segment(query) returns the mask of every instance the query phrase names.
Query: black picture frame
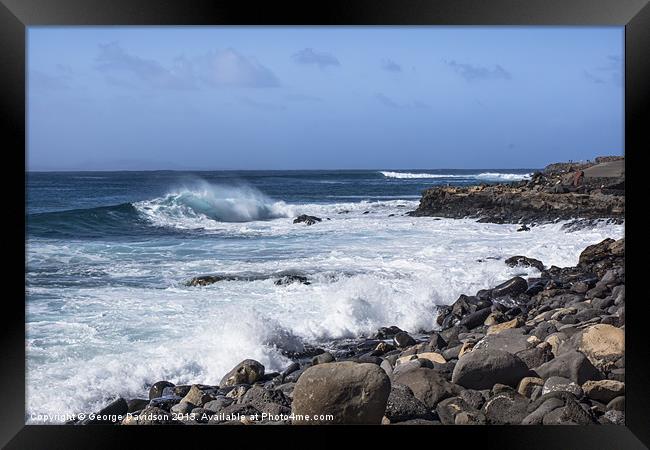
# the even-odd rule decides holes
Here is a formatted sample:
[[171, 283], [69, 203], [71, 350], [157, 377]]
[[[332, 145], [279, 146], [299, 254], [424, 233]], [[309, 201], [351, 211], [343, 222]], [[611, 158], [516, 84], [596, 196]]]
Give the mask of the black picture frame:
[[[626, 188], [626, 224], [629, 311], [627, 317], [626, 426], [552, 427], [517, 426], [499, 427], [376, 427], [372, 434], [381, 438], [396, 434], [404, 438], [407, 432], [416, 445], [425, 434], [439, 442], [444, 438], [471, 440], [502, 448], [547, 448], [557, 442], [556, 448], [587, 449], [610, 448], [643, 448], [650, 443], [650, 431], [648, 362], [650, 354], [644, 320], [643, 307], [649, 300], [644, 294], [642, 272], [647, 263], [630, 265], [628, 261], [642, 261], [645, 240], [642, 227], [643, 199], [643, 152], [648, 150], [648, 107], [650, 101], [650, 7], [647, 0], [332, 0], [317, 2], [258, 2], [227, 0], [161, 1], [144, 0], [0, 0], [0, 61], [2, 129], [5, 169], [2, 177], [11, 198], [4, 201], [11, 214], [6, 214], [7, 229], [25, 235], [25, 206], [20, 204], [20, 183], [25, 193], [25, 151], [25, 94], [26, 28], [32, 26], [64, 25], [414, 25], [625, 26], [625, 146], [627, 181]], [[24, 290], [18, 288], [14, 278], [8, 275], [2, 311], [2, 368], [0, 372], [0, 443], [8, 448], [85, 448], [129, 446], [135, 434], [167, 439], [173, 433], [192, 434], [193, 443], [209, 442], [215, 428], [220, 434], [251, 432], [249, 427], [173, 427], [53, 426], [25, 425], [25, 331]], [[5, 238], [5, 243], [14, 243], [7, 274], [21, 271], [20, 262], [25, 262], [25, 250], [18, 239]], [[331, 428], [283, 427], [281, 433], [289, 439], [309, 439], [305, 434], [327, 434]], [[278, 434], [278, 427], [252, 427], [257, 430]]]

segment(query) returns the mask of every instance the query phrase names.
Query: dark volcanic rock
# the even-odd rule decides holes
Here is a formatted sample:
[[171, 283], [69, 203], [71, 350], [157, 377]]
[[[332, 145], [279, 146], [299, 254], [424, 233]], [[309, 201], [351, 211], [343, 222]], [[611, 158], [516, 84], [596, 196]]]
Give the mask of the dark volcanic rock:
[[483, 408], [486, 417], [489, 424], [493, 424], [500, 425], [507, 424], [511, 425], [520, 424], [527, 414], [527, 409], [529, 402], [527, 398], [515, 392], [510, 392], [506, 391], [497, 394], [486, 402]]
[[435, 419], [433, 415], [421, 401], [416, 398], [410, 388], [407, 386], [396, 383], [393, 383], [387, 403], [385, 415], [392, 423], [413, 419], [421, 419], [430, 420]]
[[149, 392], [149, 399], [152, 399], [160, 397], [163, 395], [163, 390], [167, 387], [172, 387], [176, 386], [174, 384], [167, 381], [159, 381], [155, 383], [154, 383], [150, 389]]
[[518, 255], [517, 256], [513, 256], [505, 260], [505, 264], [511, 267], [514, 267], [518, 265], [526, 267], [534, 267], [540, 271], [544, 271], [544, 264], [540, 261], [536, 259]]
[[416, 341], [407, 333], [403, 331], [401, 331], [395, 335], [393, 339], [394, 339], [395, 344], [399, 347], [403, 348], [415, 345]]
[[392, 338], [397, 334], [401, 332], [402, 332], [402, 330], [396, 326], [392, 326], [388, 327], [383, 327], [379, 328], [377, 332], [375, 333], [373, 337], [377, 339], [387, 339]]
[[312, 225], [318, 222], [322, 222], [322, 219], [314, 216], [310, 216], [305, 214], [302, 214], [294, 219], [293, 222], [294, 224], [299, 223], [304, 223], [307, 225]]
[[463, 399], [460, 397], [451, 397], [441, 401], [437, 404], [436, 411], [440, 420], [443, 425], [453, 425], [455, 422], [455, 416], [461, 412], [475, 412], [473, 408]]
[[299, 275], [285, 275], [280, 278], [273, 283], [278, 286], [282, 285], [286, 285], [295, 283], [299, 283], [307, 285], [311, 284], [307, 277]]
[[519, 277], [515, 277], [493, 288], [491, 293], [493, 298], [496, 298], [506, 296], [515, 297], [522, 293], [526, 292], [528, 288], [528, 283], [523, 278]]
[[542, 348], [538, 347], [534, 347], [529, 349], [522, 350], [516, 353], [515, 353], [526, 365], [530, 369], [541, 366], [543, 364], [553, 359], [554, 355], [552, 354], [550, 346], [546, 346]]
[[193, 278], [186, 283], [187, 286], [206, 286], [217, 282], [224, 281], [228, 281], [235, 280], [237, 277], [230, 276], [208, 275], [198, 276]]

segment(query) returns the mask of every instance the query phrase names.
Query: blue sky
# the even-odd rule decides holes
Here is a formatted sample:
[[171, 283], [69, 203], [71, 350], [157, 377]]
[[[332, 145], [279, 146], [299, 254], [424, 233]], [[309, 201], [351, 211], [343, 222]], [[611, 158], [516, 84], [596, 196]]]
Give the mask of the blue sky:
[[599, 155], [624, 153], [623, 68], [624, 28], [618, 27], [150, 27], [32, 27], [28, 29], [28, 170], [263, 169], [309, 169], [520, 168], [541, 167], [554, 161], [590, 159]]

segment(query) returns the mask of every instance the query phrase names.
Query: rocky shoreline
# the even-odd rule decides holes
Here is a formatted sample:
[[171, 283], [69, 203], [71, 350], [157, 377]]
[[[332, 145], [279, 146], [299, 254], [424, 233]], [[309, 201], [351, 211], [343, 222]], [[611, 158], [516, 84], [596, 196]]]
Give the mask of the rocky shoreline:
[[624, 424], [625, 388], [625, 293], [624, 240], [607, 239], [582, 251], [577, 267], [547, 267], [540, 261], [515, 254], [504, 263], [514, 266], [533, 266], [542, 272], [539, 277], [525, 279], [517, 276], [495, 287], [459, 297], [452, 305], [441, 308], [436, 320], [439, 329], [412, 335], [393, 326], [380, 329], [371, 337], [335, 341], [326, 348], [312, 348], [292, 356], [293, 362], [281, 372], [267, 372], [262, 364], [253, 360], [244, 360], [223, 377], [219, 385], [177, 385], [165, 380], [152, 385], [147, 399], [117, 399], [98, 412], [67, 423], [73, 424], [176, 424], [180, 425], [223, 424], [458, 424]]
[[[177, 425], [232, 424], [411, 424], [447, 425], [494, 424], [625, 424], [625, 240], [606, 239], [583, 250], [575, 267], [558, 268], [520, 254], [504, 260], [511, 267], [535, 267], [541, 275], [525, 279], [517, 276], [490, 289], [459, 297], [453, 304], [439, 308], [437, 317], [431, 317], [435, 329], [409, 333], [394, 326], [380, 328], [372, 336], [338, 340], [286, 356], [293, 361], [281, 372], [268, 372], [259, 361], [245, 359], [222, 378], [218, 385], [176, 385], [164, 379], [151, 385], [148, 398], [117, 399], [98, 412], [74, 418], [69, 424]], [[519, 231], [529, 231], [529, 226], [563, 219], [624, 221], [624, 158], [606, 157], [585, 164], [563, 163], [549, 165], [526, 182], [470, 187], [434, 187], [424, 192], [419, 206], [412, 216], [473, 217], [485, 222], [524, 223]], [[310, 283], [305, 276], [292, 273], [274, 273], [275, 284]], [[200, 276], [188, 281], [189, 286], [202, 286], [226, 279], [221, 276]], [[293, 223], [317, 224], [322, 219], [302, 214]]]
[[581, 163], [557, 163], [547, 166], [543, 171], [534, 173], [529, 180], [502, 184], [461, 187], [437, 186], [424, 191], [418, 208], [409, 214], [416, 217], [431, 216], [453, 218], [478, 218], [481, 222], [502, 223], [522, 223], [537, 224], [572, 219], [596, 219], [605, 218], [619, 222], [623, 222], [625, 201], [624, 192], [625, 185], [624, 164], [624, 157], [597, 157], [593, 162]]

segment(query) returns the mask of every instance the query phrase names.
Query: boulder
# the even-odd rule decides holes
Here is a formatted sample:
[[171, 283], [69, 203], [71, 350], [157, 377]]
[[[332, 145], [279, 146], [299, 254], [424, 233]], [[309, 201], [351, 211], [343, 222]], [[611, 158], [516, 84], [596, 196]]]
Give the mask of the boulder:
[[314, 366], [305, 370], [298, 380], [293, 392], [292, 412], [297, 415], [322, 415], [329, 414], [333, 415], [333, 420], [293, 420], [293, 424], [380, 424], [385, 411], [387, 402], [390, 392], [391, 382], [383, 369], [376, 365], [343, 361]]
[[202, 407], [206, 403], [215, 399], [217, 397], [212, 393], [202, 389], [197, 385], [192, 385], [188, 392], [181, 401], [194, 405], [197, 407]]
[[624, 395], [625, 391], [625, 383], [613, 380], [597, 380], [599, 381], [590, 380], [581, 385], [585, 395], [591, 399], [604, 403], [608, 403], [615, 398]]
[[222, 388], [239, 384], [252, 384], [261, 378], [264, 374], [265, 367], [260, 363], [251, 359], [246, 359], [236, 366], [222, 378], [219, 387]]
[[466, 354], [461, 357], [455, 367], [452, 376], [452, 382], [460, 385], [466, 388], [481, 390], [482, 389], [489, 389], [497, 383], [513, 386], [517, 386], [518, 382], [528, 374], [529, 370], [520, 358], [510, 353], [502, 350], [494, 349], [474, 349], [473, 351]]
[[602, 374], [598, 370], [587, 358], [585, 355], [577, 351], [569, 351], [562, 354], [534, 369], [534, 371], [541, 378], [547, 379], [553, 376], [557, 376], [567, 378], [575, 382], [580, 385], [584, 384], [587, 380], [598, 380], [602, 378]]
[[562, 391], [569, 392], [573, 394], [578, 398], [582, 398], [584, 394], [582, 388], [574, 382], [566, 378], [557, 376], [550, 376], [545, 382], [542, 390], [542, 394], [546, 394], [550, 392]]
[[515, 277], [505, 282], [500, 284], [491, 290], [491, 294], [493, 298], [497, 298], [506, 296], [515, 297], [522, 293], [526, 292], [528, 288], [528, 284], [526, 280], [521, 277]]
[[514, 267], [518, 265], [525, 267], [533, 267], [539, 270], [540, 272], [544, 270], [544, 264], [539, 260], [533, 258], [529, 258], [524, 256], [516, 255], [518, 256], [513, 256], [505, 260], [505, 264], [510, 267]]
[[522, 395], [529, 398], [531, 397], [533, 390], [536, 386], [544, 386], [544, 380], [540, 378], [536, 377], [523, 377], [519, 383], [517, 388], [517, 392]]
[[175, 385], [174, 384], [167, 381], [158, 381], [152, 385], [149, 391], [149, 400], [160, 397], [163, 395], [163, 390], [167, 387], [174, 387]]
[[312, 358], [312, 365], [324, 364], [327, 363], [334, 362], [335, 360], [334, 356], [330, 353], [328, 352], [324, 352]]
[[288, 274], [290, 275], [285, 275], [276, 280], [273, 284], [280, 286], [287, 285], [297, 283], [308, 285], [312, 284], [307, 277], [300, 275], [292, 274]]
[[224, 408], [231, 405], [234, 401], [233, 399], [226, 397], [222, 396], [218, 396], [217, 398], [208, 402], [203, 405], [203, 409], [214, 412], [220, 412]]
[[614, 367], [614, 362], [625, 355], [625, 334], [623, 330], [614, 326], [605, 324], [597, 324], [588, 327], [578, 333], [571, 338], [572, 342], [576, 348], [587, 356], [594, 366], [602, 370], [607, 370]]
[[291, 402], [284, 394], [281, 390], [267, 389], [257, 385], [250, 388], [241, 398], [238, 403], [251, 406], [259, 411], [270, 415], [287, 414], [290, 412]]
[[531, 412], [522, 420], [521, 425], [538, 425], [542, 424], [545, 415], [556, 409], [564, 406], [564, 401], [559, 398], [547, 398], [544, 402], [539, 405], [535, 410]]
[[625, 396], [620, 396], [611, 400], [606, 406], [607, 410], [611, 410], [624, 411], [625, 409]]
[[521, 328], [509, 328], [495, 334], [488, 334], [475, 345], [473, 349], [502, 350], [514, 354], [528, 348], [528, 344], [527, 340], [529, 336], [524, 334], [524, 330]]
[[552, 354], [550, 345], [544, 345], [542, 346], [538, 346], [520, 351], [514, 354], [517, 356], [524, 362], [529, 369], [532, 369], [541, 365], [553, 359], [553, 354]]
[[447, 381], [434, 369], [424, 367], [421, 367], [410, 370], [401, 372], [395, 372], [393, 376], [393, 382], [405, 385], [409, 387], [416, 398], [423, 402], [427, 408], [435, 408], [439, 401], [457, 394], [460, 390], [457, 386]]
[[397, 346], [398, 347], [403, 348], [415, 345], [416, 341], [407, 333], [403, 331], [399, 331], [394, 337], [394, 341]]
[[443, 364], [447, 362], [444, 357], [440, 354], [435, 352], [423, 352], [417, 354], [417, 358], [420, 359], [426, 359], [434, 363]]
[[479, 411], [462, 411], [455, 415], [455, 425], [484, 425], [487, 423], [487, 419], [483, 413]]
[[299, 223], [304, 223], [309, 226], [322, 221], [322, 219], [314, 216], [310, 216], [305, 214], [302, 214], [295, 218], [293, 221], [294, 224]]
[[443, 425], [453, 425], [455, 422], [455, 416], [459, 413], [465, 411], [472, 411], [473, 409], [461, 397], [455, 396], [442, 400], [437, 404], [436, 409], [439, 419]]
[[545, 415], [542, 421], [543, 425], [588, 425], [596, 423], [595, 419], [592, 414], [585, 409], [573, 398], [566, 397], [564, 406], [553, 410]]
[[527, 415], [527, 409], [529, 402], [527, 398], [515, 392], [504, 392], [497, 394], [486, 402], [483, 408], [488, 424], [501, 425], [505, 424], [512, 425], [520, 424]]
[[407, 386], [396, 383], [392, 384], [386, 407], [385, 416], [389, 419], [391, 423], [414, 419], [421, 419], [430, 420], [434, 417], [424, 404], [416, 398], [410, 388]]
[[518, 316], [513, 319], [512, 320], [493, 325], [488, 327], [486, 335], [497, 334], [508, 329], [513, 329], [523, 326], [524, 322], [522, 318]]
[[614, 239], [608, 238], [599, 243], [586, 247], [581, 253], [579, 257], [579, 264], [588, 264], [596, 262], [605, 258], [611, 254], [609, 249], [610, 245], [614, 243]]
[[462, 390], [459, 396], [461, 398], [472, 408], [477, 410], [481, 408], [485, 402], [486, 397], [481, 391], [470, 389]]

